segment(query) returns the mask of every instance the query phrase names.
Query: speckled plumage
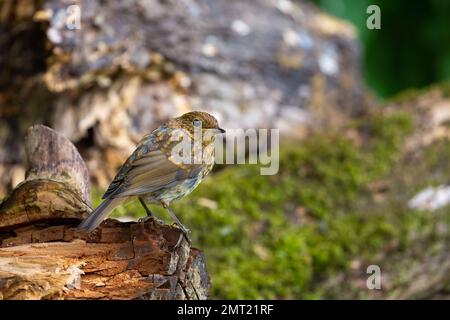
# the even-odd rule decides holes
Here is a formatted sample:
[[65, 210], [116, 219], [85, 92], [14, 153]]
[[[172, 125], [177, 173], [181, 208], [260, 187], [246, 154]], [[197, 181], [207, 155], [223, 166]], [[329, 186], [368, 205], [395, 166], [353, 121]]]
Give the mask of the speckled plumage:
[[[215, 135], [224, 131], [219, 128], [216, 118], [204, 112], [191, 112], [171, 120], [144, 137], [139, 143], [137, 148], [121, 167], [116, 176], [103, 196], [104, 202], [79, 226], [81, 229], [92, 230], [97, 227], [107, 214], [117, 206], [131, 197], [138, 196], [149, 214], [151, 213], [142, 201], [162, 204], [169, 212], [180, 227], [185, 230], [169, 207], [170, 202], [181, 198], [192, 192], [211, 170], [214, 163], [214, 145]], [[174, 155], [174, 149], [182, 140], [184, 136], [193, 147], [191, 151], [193, 156], [196, 151], [203, 155], [203, 160], [199, 163], [187, 163], [178, 161]], [[194, 124], [201, 122], [202, 144], [194, 143]]]

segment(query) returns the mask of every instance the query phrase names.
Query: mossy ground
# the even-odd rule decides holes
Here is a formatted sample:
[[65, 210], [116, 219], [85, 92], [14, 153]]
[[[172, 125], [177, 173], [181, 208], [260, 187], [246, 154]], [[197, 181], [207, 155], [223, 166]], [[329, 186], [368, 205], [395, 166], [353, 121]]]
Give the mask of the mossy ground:
[[[413, 128], [412, 117], [406, 113], [380, 114], [353, 121], [348, 130], [358, 132], [358, 139], [341, 133], [325, 133], [315, 134], [303, 142], [282, 141], [279, 173], [273, 176], [260, 176], [259, 166], [249, 165], [228, 166], [211, 175], [188, 197], [172, 205], [182, 222], [191, 229], [194, 246], [204, 249], [213, 285], [212, 297], [229, 299], [296, 298], [314, 298], [339, 297], [338, 290], [325, 290], [321, 285], [337, 274], [349, 270], [354, 259], [369, 263], [385, 250], [405, 250], [414, 240], [439, 237], [436, 224], [443, 222], [449, 224], [449, 210], [436, 213], [414, 211], [407, 208], [407, 199], [424, 186], [446, 182], [444, 177], [449, 176], [450, 152], [448, 141], [427, 147], [415, 160], [404, 156], [402, 152], [404, 141]], [[145, 215], [137, 201], [115, 211], [115, 216], [132, 214]], [[163, 209], [155, 207], [155, 213], [170, 221]], [[365, 296], [364, 292], [349, 296]], [[95, 205], [100, 201], [96, 195]]]

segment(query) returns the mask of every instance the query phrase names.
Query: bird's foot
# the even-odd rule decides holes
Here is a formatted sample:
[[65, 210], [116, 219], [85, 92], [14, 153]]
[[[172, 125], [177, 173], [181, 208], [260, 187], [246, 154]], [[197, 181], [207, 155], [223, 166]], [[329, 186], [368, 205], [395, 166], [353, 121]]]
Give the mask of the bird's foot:
[[188, 233], [183, 232], [184, 238], [185, 236], [187, 243], [188, 241], [189, 246], [192, 246], [192, 241], [189, 235], [188, 234]]
[[139, 223], [144, 223], [148, 221], [153, 220], [159, 223], [160, 224], [164, 224], [166, 223], [162, 220], [153, 215], [149, 216], [147, 216], [139, 219], [138, 222]]
[[186, 235], [189, 235], [187, 234], [191, 233], [190, 229], [186, 228], [184, 225], [176, 223], [175, 221], [172, 225], [172, 226], [176, 226], [177, 227]]
[[192, 242], [190, 238], [187, 234], [183, 233], [181, 233], [178, 240], [176, 246], [175, 244], [174, 249], [176, 249], [180, 247], [182, 242], [183, 238], [185, 238], [189, 245], [190, 247], [192, 244]]
[[190, 247], [192, 244], [192, 242], [190, 236], [189, 237], [190, 230], [183, 226], [176, 223], [173, 224], [175, 225], [180, 229], [182, 233], [181, 233], [177, 243], [174, 248], [176, 249], [177, 248], [180, 246], [184, 236], [189, 245]]

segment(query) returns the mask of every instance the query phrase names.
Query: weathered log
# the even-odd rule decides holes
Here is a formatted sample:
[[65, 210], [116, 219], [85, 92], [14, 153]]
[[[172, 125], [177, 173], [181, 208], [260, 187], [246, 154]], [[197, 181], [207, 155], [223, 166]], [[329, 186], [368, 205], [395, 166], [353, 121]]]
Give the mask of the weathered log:
[[14, 235], [1, 241], [0, 256], [0, 298], [7, 299], [206, 299], [209, 293], [210, 281], [206, 271], [204, 255], [198, 249], [191, 249], [185, 239], [178, 248], [174, 248], [181, 234], [179, 229], [151, 220], [144, 223], [121, 223], [115, 220], [107, 220], [94, 233], [87, 235], [68, 225], [44, 226], [33, 225], [25, 228], [14, 230]]
[[46, 126], [37, 125], [29, 129], [26, 142], [27, 166], [26, 178], [0, 206], [0, 299], [207, 299], [210, 285], [203, 254], [189, 245], [179, 228], [166, 225], [156, 220], [136, 223], [123, 223], [113, 220], [107, 220], [91, 234], [76, 229], [76, 225], [90, 212], [89, 175], [83, 160], [71, 142]]

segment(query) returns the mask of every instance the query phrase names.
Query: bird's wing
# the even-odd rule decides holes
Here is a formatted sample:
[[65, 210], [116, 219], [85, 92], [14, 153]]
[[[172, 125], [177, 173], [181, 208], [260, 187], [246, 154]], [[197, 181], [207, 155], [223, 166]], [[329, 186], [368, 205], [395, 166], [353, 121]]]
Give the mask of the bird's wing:
[[174, 163], [169, 159], [170, 155], [170, 149], [176, 141], [168, 143], [164, 136], [154, 132], [150, 135], [146, 136], [139, 144], [139, 146], [127, 160], [119, 171], [103, 197], [103, 198], [114, 197], [122, 197], [134, 195], [140, 195], [161, 189], [170, 187], [190, 177], [196, 176], [201, 170], [204, 165], [182, 165]]

